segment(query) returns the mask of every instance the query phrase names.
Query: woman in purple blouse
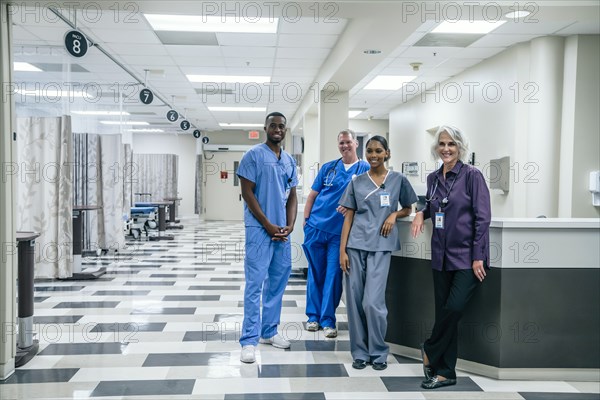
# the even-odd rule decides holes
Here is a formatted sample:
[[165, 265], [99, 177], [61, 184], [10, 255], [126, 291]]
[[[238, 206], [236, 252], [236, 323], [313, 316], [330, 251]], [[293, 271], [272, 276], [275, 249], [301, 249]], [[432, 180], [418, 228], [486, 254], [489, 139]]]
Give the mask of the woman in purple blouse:
[[424, 220], [431, 218], [433, 225], [433, 232], [431, 242], [431, 252], [435, 301], [435, 321], [431, 336], [421, 347], [425, 379], [420, 386], [426, 389], [433, 389], [456, 384], [457, 337], [458, 323], [466, 306], [474, 291], [484, 279], [489, 268], [489, 228], [491, 216], [489, 192], [482, 173], [473, 166], [463, 163], [468, 154], [468, 139], [459, 129], [449, 126], [441, 126], [436, 133], [432, 149], [433, 157], [442, 159], [443, 165], [427, 177], [426, 207], [417, 213], [411, 226], [412, 236], [416, 237], [423, 232]]

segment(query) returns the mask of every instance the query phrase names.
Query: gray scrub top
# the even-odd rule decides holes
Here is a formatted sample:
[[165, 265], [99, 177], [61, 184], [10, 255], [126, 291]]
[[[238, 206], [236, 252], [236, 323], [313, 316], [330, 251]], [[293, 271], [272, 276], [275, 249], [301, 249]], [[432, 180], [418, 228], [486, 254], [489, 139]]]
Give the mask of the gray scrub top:
[[[350, 182], [340, 200], [339, 205], [355, 210], [354, 217], [347, 244], [347, 248], [370, 251], [399, 251], [401, 247], [398, 237], [398, 229], [396, 224], [388, 237], [383, 237], [380, 232], [384, 222], [391, 213], [398, 211], [398, 202], [403, 208], [410, 206], [417, 201], [417, 196], [407, 179], [404, 175], [396, 171], [390, 171], [384, 183], [384, 188], [378, 188], [367, 173], [358, 176]], [[386, 207], [381, 207], [381, 196], [384, 192], [390, 195], [390, 204]]]

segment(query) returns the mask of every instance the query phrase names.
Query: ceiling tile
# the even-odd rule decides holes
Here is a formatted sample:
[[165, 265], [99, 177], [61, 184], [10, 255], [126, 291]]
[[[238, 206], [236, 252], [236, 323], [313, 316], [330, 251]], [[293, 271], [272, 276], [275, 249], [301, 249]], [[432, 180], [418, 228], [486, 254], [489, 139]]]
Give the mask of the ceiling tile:
[[326, 58], [330, 53], [330, 49], [320, 48], [286, 48], [278, 47], [277, 50], [277, 58], [286, 58], [291, 59], [295, 58], [304, 59], [317, 59], [322, 60]]
[[284, 47], [297, 47], [320, 48], [332, 48], [340, 37], [337, 35], [328, 35], [324, 34], [320, 35], [312, 34], [280, 34], [279, 37], [278, 45]]
[[222, 46], [239, 46], [262, 47], [273, 47], [277, 45], [277, 34], [259, 33], [216, 33], [218, 44]]
[[317, 22], [312, 18], [301, 18], [296, 22], [290, 22], [280, 19], [278, 32], [281, 34], [340, 34], [345, 28], [347, 21], [343, 19], [338, 18], [337, 21], [328, 22], [320, 18]]

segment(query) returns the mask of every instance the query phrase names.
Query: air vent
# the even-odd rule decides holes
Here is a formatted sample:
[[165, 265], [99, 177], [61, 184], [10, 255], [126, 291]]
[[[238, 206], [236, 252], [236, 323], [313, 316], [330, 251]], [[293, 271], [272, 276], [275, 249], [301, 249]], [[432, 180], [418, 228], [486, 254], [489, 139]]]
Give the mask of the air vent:
[[483, 34], [458, 34], [436, 33], [429, 33], [422, 37], [419, 41], [414, 44], [414, 46], [425, 47], [467, 47], [484, 36]]
[[[59, 63], [30, 63], [37, 67], [45, 72], [63, 72], [63, 64]], [[71, 66], [71, 72], [77, 72], [88, 73], [89, 71], [78, 64], [74, 63]]]
[[216, 34], [212, 32], [189, 32], [167, 31], [154, 31], [163, 44], [168, 45], [195, 45], [218, 46]]

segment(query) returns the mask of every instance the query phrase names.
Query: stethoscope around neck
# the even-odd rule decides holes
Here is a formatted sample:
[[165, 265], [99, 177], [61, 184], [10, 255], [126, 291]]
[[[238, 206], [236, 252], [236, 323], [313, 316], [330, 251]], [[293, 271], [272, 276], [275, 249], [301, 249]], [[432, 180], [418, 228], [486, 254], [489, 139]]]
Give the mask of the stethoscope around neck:
[[[440, 207], [444, 207], [448, 204], [449, 200], [449, 196], [452, 189], [456, 181], [461, 170], [463, 165], [461, 165], [456, 175], [451, 183], [447, 193], [447, 196], [442, 199], [441, 202]], [[438, 187], [439, 179], [436, 174], [436, 181], [432, 192], [430, 197], [429, 198], [425, 197], [425, 202], [430, 203], [435, 200], [437, 200], [437, 197], [434, 197]], [[444, 167], [442, 166], [441, 165], [440, 169]]]
[[340, 159], [337, 159], [332, 168], [330, 168], [324, 180], [324, 186], [331, 187], [333, 184], [333, 180], [335, 179], [337, 172], [337, 167], [338, 163], [342, 160], [342, 158], [338, 158]]

